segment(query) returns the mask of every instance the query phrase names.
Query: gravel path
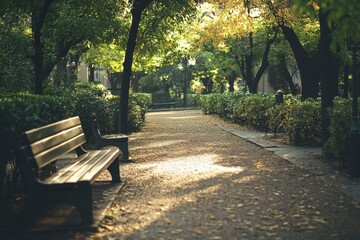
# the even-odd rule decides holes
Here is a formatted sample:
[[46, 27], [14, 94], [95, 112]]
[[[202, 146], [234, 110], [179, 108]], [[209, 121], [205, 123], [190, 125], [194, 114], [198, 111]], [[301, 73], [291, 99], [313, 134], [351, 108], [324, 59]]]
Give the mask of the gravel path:
[[130, 150], [132, 158], [136, 163], [121, 165], [122, 177], [127, 183], [110, 210], [97, 233], [78, 233], [75, 238], [80, 239], [88, 238], [113, 239], [360, 239], [360, 206], [335, 188], [328, 185], [315, 176], [306, 171], [302, 170], [255, 145], [245, 141], [219, 128], [215, 124], [227, 124], [234, 128], [239, 126], [223, 122], [215, 117], [204, 115], [198, 110], [188, 110], [184, 111], [154, 112], [147, 114], [147, 124], [143, 131], [130, 136]]

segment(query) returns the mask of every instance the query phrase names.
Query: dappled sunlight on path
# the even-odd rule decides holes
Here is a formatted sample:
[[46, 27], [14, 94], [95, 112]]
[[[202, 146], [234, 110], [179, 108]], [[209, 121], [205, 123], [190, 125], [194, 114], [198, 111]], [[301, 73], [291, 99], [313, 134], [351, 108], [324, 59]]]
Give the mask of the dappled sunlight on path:
[[153, 112], [147, 114], [147, 123], [143, 131], [129, 136], [130, 155], [135, 162], [121, 165], [122, 177], [127, 183], [114, 205], [108, 212], [100, 232], [93, 237], [107, 239], [327, 239], [349, 239], [348, 236], [356, 236], [360, 227], [360, 210], [343, 195], [317, 179], [317, 178], [255, 145], [249, 143], [217, 127], [216, 119], [202, 114], [199, 110]]
[[242, 172], [244, 169], [241, 167], [226, 167], [216, 164], [217, 155], [207, 154], [197, 155], [185, 157], [176, 158], [167, 160], [160, 163], [150, 163], [144, 164], [139, 168], [152, 168], [153, 174], [160, 174], [167, 175], [169, 174], [174, 176], [179, 175], [184, 176], [197, 174], [206, 173], [208, 177], [213, 177], [220, 174], [231, 172]]

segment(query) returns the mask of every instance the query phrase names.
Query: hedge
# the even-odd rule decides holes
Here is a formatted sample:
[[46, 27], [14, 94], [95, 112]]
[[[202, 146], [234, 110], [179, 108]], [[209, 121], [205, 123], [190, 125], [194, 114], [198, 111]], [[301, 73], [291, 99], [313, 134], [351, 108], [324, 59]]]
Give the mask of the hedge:
[[[73, 116], [80, 116], [83, 128], [87, 139], [90, 140], [92, 135], [90, 124], [90, 116], [92, 112], [96, 112], [100, 126], [104, 132], [115, 132], [117, 128], [117, 123], [119, 115], [119, 96], [114, 96], [100, 84], [93, 84], [79, 83], [70, 91], [63, 91], [62, 96], [36, 95], [24, 93], [0, 96], [0, 127], [1, 125], [0, 137], [0, 206], [10, 199], [15, 191], [17, 179], [17, 168], [14, 155], [21, 143], [21, 135], [24, 131], [38, 127]], [[148, 94], [130, 94], [129, 101], [129, 128], [130, 132], [139, 131], [145, 123], [145, 114], [147, 109], [151, 102], [151, 96]], [[8, 166], [12, 168], [12, 171], [7, 171]], [[45, 93], [52, 94], [49, 91]], [[59, 95], [58, 93], [53, 95]]]
[[351, 123], [352, 101], [349, 99], [341, 98], [337, 98], [334, 100], [334, 104], [333, 108], [329, 109], [330, 123], [329, 132], [330, 130], [330, 137], [324, 146], [324, 151], [325, 155], [329, 158], [333, 158], [337, 160], [344, 166], [348, 161], [350, 149], [350, 133]]
[[[225, 94], [213, 93], [215, 94], [203, 95], [201, 101], [203, 112], [207, 114], [216, 114], [224, 118], [229, 119], [237, 123], [243, 124], [254, 128], [258, 130], [263, 130], [267, 132], [271, 132], [275, 134], [280, 131], [286, 135], [293, 144], [302, 144], [319, 145], [321, 138], [321, 105], [319, 100], [308, 99], [302, 102], [299, 97], [288, 95], [284, 96], [284, 103], [280, 105], [275, 105], [275, 95], [271, 94], [260, 94], [224, 93]], [[337, 155], [341, 155], [345, 144], [348, 138], [349, 126], [349, 100], [336, 99], [334, 109], [330, 111], [331, 123], [330, 129], [332, 136], [329, 140], [327, 147], [329, 154]]]
[[[0, 96], [0, 116], [1, 114], [0, 124], [1, 128], [0, 139], [0, 206], [10, 199], [15, 192], [15, 189], [17, 181], [17, 168], [14, 156], [16, 149], [18, 149], [21, 143], [21, 133], [27, 130], [45, 125], [71, 116], [73, 111], [73, 106], [70, 99], [60, 97], [44, 96], [40, 96], [28, 94], [18, 94], [14, 95]], [[13, 171], [6, 171], [7, 166], [11, 167]]]

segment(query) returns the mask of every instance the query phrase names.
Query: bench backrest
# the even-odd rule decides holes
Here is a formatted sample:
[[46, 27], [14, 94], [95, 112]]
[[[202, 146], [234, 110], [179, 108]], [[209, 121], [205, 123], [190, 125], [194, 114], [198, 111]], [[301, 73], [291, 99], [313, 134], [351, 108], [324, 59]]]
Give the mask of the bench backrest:
[[81, 145], [86, 142], [86, 140], [81, 124], [79, 117], [73, 117], [68, 119], [57, 122], [42, 127], [27, 131], [24, 134], [26, 148], [28, 148], [27, 155], [28, 153], [27, 160], [34, 160], [37, 168], [40, 169], [45, 166], [56, 160], [57, 158], [66, 153], [73, 150]]

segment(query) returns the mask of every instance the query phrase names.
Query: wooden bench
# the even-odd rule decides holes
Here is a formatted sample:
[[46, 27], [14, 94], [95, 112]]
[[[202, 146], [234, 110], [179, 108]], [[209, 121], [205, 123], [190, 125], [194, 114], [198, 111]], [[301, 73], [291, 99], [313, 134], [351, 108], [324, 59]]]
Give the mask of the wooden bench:
[[176, 103], [173, 101], [172, 101], [169, 93], [153, 93], [152, 96], [152, 108], [154, 109], [162, 107], [168, 107], [166, 108], [174, 107], [174, 108], [176, 107]]
[[[63, 203], [73, 205], [81, 217], [82, 224], [91, 224], [93, 221], [93, 210], [92, 185], [97, 177], [106, 169], [110, 172], [113, 183], [121, 183], [118, 157], [122, 155], [118, 147], [109, 147], [105, 149], [89, 151], [85, 151], [82, 146], [86, 141], [79, 117], [74, 117], [25, 132], [23, 138], [24, 142], [17, 155], [22, 175], [22, 180], [24, 184], [25, 201], [23, 211], [26, 223], [30, 223], [33, 217], [46, 205]], [[44, 178], [40, 178], [39, 173], [41, 169], [52, 164], [61, 156], [73, 150], [77, 151], [77, 157], [73, 159], [67, 164], [59, 169], [54, 173]]]
[[105, 135], [101, 134], [100, 128], [95, 113], [91, 113], [91, 122], [92, 132], [94, 136], [95, 140], [95, 148], [100, 149], [107, 146], [115, 146], [119, 148], [122, 151], [123, 155], [120, 161], [124, 162], [128, 162], [129, 160], [128, 140], [128, 136], [124, 134], [117, 134]]

